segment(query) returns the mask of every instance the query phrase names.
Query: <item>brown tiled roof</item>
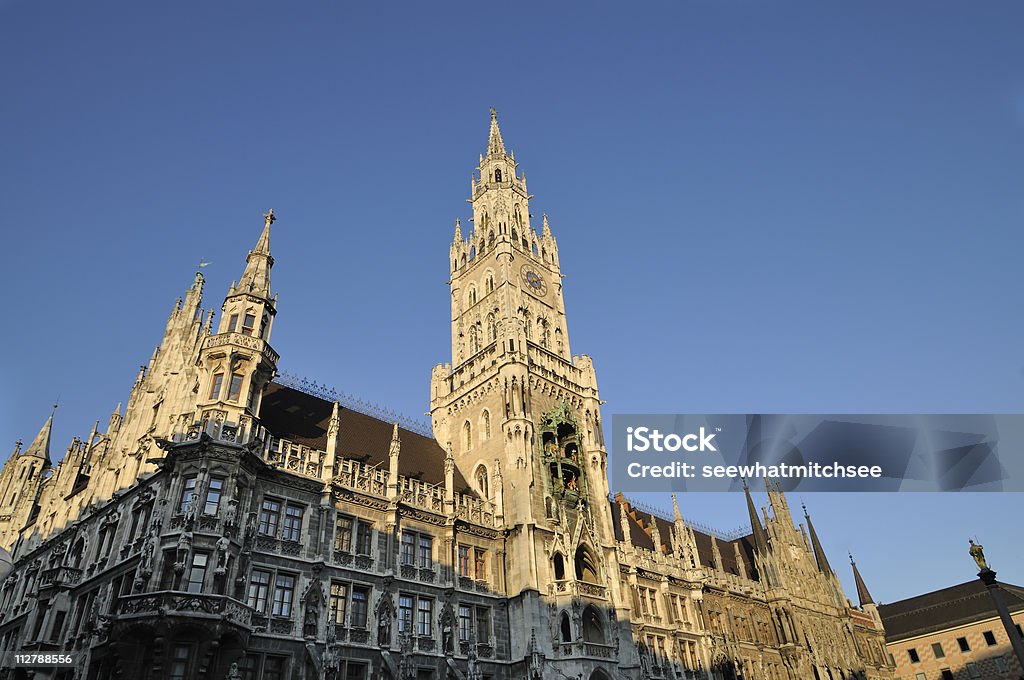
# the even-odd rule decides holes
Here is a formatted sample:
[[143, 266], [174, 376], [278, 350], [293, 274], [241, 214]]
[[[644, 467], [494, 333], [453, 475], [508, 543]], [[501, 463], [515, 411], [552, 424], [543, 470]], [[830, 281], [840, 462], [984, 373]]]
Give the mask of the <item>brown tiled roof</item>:
[[[634, 545], [650, 550], [654, 550], [654, 543], [649, 527], [652, 520], [656, 523], [662, 544], [668, 552], [673, 552], [672, 539], [673, 523], [656, 515], [638, 509], [630, 504], [627, 499], [619, 496], [609, 500], [616, 540], [623, 540], [621, 525], [620, 502], [625, 503], [629, 522], [631, 540]], [[727, 573], [740, 574], [736, 563], [734, 544], [738, 544], [749, 574], [758, 580], [753, 558], [753, 539], [750, 534], [731, 541], [717, 539], [724, 569]], [[694, 528], [694, 533], [701, 565], [710, 567], [714, 566], [711, 536]]]
[[[975, 622], [998, 616], [990, 594], [980, 579], [967, 582], [896, 602], [877, 606], [885, 628], [887, 643]], [[1004, 601], [1011, 612], [1024, 611], [1024, 591], [1021, 587], [1007, 584], [1000, 584]]]
[[[327, 432], [333, 409], [333, 403], [319, 397], [276, 383], [270, 383], [265, 390], [261, 406], [260, 421], [273, 436], [320, 450], [327, 449]], [[386, 470], [393, 429], [393, 424], [342, 406], [339, 410], [340, 423], [336, 450], [339, 457], [354, 459], [372, 465], [383, 465]], [[445, 451], [435, 440], [399, 427], [401, 450], [399, 458], [399, 474], [431, 484], [443, 484]], [[457, 467], [455, 473], [455, 491], [460, 492], [470, 491], [469, 486]]]

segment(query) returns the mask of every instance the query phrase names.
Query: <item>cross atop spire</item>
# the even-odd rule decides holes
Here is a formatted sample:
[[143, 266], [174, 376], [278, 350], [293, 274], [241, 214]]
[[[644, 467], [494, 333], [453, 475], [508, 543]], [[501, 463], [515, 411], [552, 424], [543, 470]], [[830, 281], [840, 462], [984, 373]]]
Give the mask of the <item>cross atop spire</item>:
[[265, 224], [262, 232], [253, 250], [250, 251], [246, 259], [247, 264], [242, 276], [238, 283], [237, 290], [240, 292], [249, 293], [266, 298], [270, 298], [270, 270], [274, 262], [270, 248], [270, 241], [271, 225], [276, 219], [272, 208], [264, 216]]
[[761, 554], [766, 553], [768, 548], [768, 540], [764, 528], [761, 523], [755, 506], [752, 499], [749, 488], [744, 478], [743, 483], [745, 498], [756, 551]]
[[495, 109], [491, 106], [490, 111], [491, 119], [488, 146], [488, 155], [505, 155], [505, 149], [499, 126], [497, 120], [497, 114]]
[[49, 416], [36, 436], [26, 449], [20, 453], [21, 456], [36, 457], [43, 459], [45, 468], [51, 465], [49, 452], [54, 411], [59, 407], [56, 402]]
[[807, 526], [811, 541], [815, 560], [820, 571], [825, 574], [831, 574], [832, 571], [822, 546], [819, 540], [807, 509], [806, 505], [801, 503], [807, 522]]
[[861, 575], [858, 569], [851, 552], [849, 555], [853, 571], [860, 606], [862, 607], [868, 604], [874, 604], [873, 600]]

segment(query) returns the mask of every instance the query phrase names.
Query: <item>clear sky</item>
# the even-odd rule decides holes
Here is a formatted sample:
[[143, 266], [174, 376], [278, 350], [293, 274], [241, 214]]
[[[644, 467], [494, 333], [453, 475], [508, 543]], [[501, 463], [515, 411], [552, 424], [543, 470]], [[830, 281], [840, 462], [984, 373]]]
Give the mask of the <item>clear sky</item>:
[[[0, 443], [31, 439], [59, 394], [53, 456], [123, 401], [202, 257], [209, 261], [206, 305], [216, 309], [262, 227], [262, 212], [275, 207], [273, 282], [281, 297], [273, 339], [283, 368], [417, 417], [426, 410], [431, 366], [450, 359], [446, 256], [456, 217], [467, 223], [469, 179], [486, 141], [489, 105], [498, 109], [505, 140], [527, 174], [535, 219], [546, 211], [560, 246], [573, 351], [594, 356], [607, 415], [617, 412], [1021, 412], [1024, 393], [1021, 227], [1024, 210], [1024, 5], [1017, 2], [798, 3], [794, 2], [496, 3], [48, 2], [0, 0], [2, 264], [5, 375], [0, 393]], [[805, 496], [831, 560], [853, 596], [845, 552], [852, 549], [877, 600], [891, 601], [973, 578], [966, 538], [977, 534], [1002, 579], [1024, 584], [1020, 523], [1024, 498], [1010, 494], [832, 495]], [[684, 515], [725, 529], [745, 523], [741, 495], [685, 496]], [[669, 509], [663, 497], [641, 499]]]

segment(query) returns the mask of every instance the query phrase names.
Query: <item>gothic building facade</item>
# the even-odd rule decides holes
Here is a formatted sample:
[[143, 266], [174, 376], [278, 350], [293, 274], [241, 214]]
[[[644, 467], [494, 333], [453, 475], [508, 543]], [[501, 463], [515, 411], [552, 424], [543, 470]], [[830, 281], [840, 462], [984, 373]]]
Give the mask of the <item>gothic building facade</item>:
[[[748, 490], [749, 534], [726, 536], [700, 530], [681, 517], [663, 518], [610, 493], [600, 400], [593, 362], [570, 349], [557, 242], [545, 215], [538, 231], [532, 223], [525, 177], [504, 142], [493, 110], [488, 142], [471, 189], [472, 229], [466, 238], [458, 221], [449, 253], [452, 360], [434, 368], [430, 386], [430, 430], [419, 431], [344, 405], [317, 386], [280, 378], [271, 336], [278, 302], [270, 287], [272, 210], [238, 280], [228, 289], [219, 318], [201, 308], [204, 281], [201, 273], [173, 307], [160, 345], [104, 428], [72, 441], [59, 464], [50, 460], [51, 415], [29, 446], [16, 448], [0, 474], [0, 545], [12, 551], [17, 568], [0, 586], [0, 678], [328, 680], [412, 679], [509, 680], [514, 678], [783, 680], [892, 678], [881, 621], [858, 573], [859, 608], [847, 601], [810, 521], [797, 526], [782, 490], [767, 488], [771, 512], [759, 513]], [[74, 654], [74, 664], [29, 668], [16, 662], [24, 654]]]

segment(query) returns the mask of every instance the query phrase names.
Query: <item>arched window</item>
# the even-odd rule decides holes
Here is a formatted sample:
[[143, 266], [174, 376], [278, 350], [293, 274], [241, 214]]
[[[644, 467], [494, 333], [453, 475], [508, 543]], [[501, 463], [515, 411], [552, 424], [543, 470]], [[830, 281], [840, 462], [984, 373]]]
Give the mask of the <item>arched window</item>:
[[522, 219], [519, 204], [515, 204], [513, 214], [513, 219], [515, 224], [521, 228], [522, 226]]
[[539, 255], [539, 251], [537, 243], [534, 241], [532, 244], [532, 251], [535, 256]]
[[466, 265], [467, 261], [466, 255], [467, 254], [463, 253], [461, 259], [461, 263], [464, 267]]
[[568, 643], [572, 641], [570, 622], [568, 615], [564, 612], [562, 612], [559, 623], [560, 637], [562, 642]]
[[501, 182], [502, 180], [502, 175], [501, 170], [496, 168], [494, 173], [495, 181], [496, 182]]
[[582, 616], [583, 636], [584, 641], [602, 644], [606, 644], [603, 621], [598, 611], [592, 605], [588, 605], [584, 611]]
[[475, 245], [471, 247], [469, 255], [469, 259], [472, 261], [476, 256], [476, 249]]
[[593, 583], [598, 583], [599, 581], [597, 562], [592, 553], [584, 545], [580, 545], [576, 550], [574, 562], [576, 579], [582, 581]]
[[466, 420], [463, 427], [463, 431], [464, 449], [468, 449], [472, 448], [472, 427], [470, 421]]
[[487, 334], [488, 343], [496, 341], [497, 336], [497, 325], [494, 313], [489, 313], [487, 317]]
[[482, 414], [481, 419], [481, 433], [482, 441], [488, 440], [491, 436], [491, 419], [489, 411], [485, 409]]
[[469, 306], [475, 305], [477, 301], [477, 292], [475, 286], [470, 286], [468, 290], [467, 298]]
[[485, 294], [493, 293], [494, 285], [494, 278], [492, 273], [488, 272], [485, 278]]
[[564, 559], [561, 553], [556, 553], [552, 560], [553, 564], [554, 576], [556, 580], [560, 581], [565, 579], [565, 570]]
[[488, 237], [488, 244], [489, 248], [494, 246], [495, 238], [494, 231], [490, 229]]
[[518, 237], [517, 232], [515, 228], [513, 228], [511, 232], [511, 234], [512, 240], [515, 245], [518, 245]]
[[76, 569], [81, 567], [83, 556], [84, 556], [85, 548], [84, 538], [79, 538], [70, 551], [67, 562], [69, 566]]
[[485, 466], [481, 464], [477, 468], [475, 474], [475, 478], [477, 486], [482, 498], [487, 499], [490, 497], [489, 490], [488, 472]]

